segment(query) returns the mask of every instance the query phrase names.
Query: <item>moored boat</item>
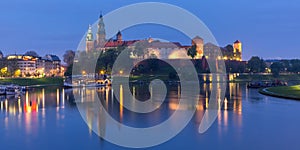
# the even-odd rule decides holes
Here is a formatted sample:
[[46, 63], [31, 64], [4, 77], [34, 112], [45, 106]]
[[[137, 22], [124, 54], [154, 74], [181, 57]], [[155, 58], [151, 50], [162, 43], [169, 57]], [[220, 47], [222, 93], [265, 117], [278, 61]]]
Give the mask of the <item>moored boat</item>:
[[105, 79], [89, 80], [81, 80], [83, 79], [77, 80], [73, 79], [72, 81], [70, 78], [64, 81], [64, 87], [68, 88], [79, 87], [95, 87], [110, 86], [111, 84], [111, 80], [107, 78]]
[[272, 82], [268, 81], [256, 81], [248, 83], [247, 88], [264, 88], [271, 87], [282, 86], [286, 86], [288, 85], [287, 82], [284, 82], [282, 81], [277, 80]]
[[8, 86], [7, 85], [5, 91], [6, 95], [12, 95], [17, 94], [17, 92], [15, 86], [11, 85]]
[[96, 81], [96, 86], [99, 86], [97, 87], [102, 86], [111, 86], [111, 80], [107, 79], [103, 80], [105, 79], [101, 79]]
[[0, 95], [4, 95], [6, 92], [6, 87], [4, 86], [0, 86]]

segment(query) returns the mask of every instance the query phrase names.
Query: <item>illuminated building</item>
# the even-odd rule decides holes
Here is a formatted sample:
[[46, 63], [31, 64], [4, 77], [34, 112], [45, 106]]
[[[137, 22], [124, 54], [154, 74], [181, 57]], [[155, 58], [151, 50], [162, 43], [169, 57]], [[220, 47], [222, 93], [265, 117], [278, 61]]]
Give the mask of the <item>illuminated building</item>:
[[236, 41], [235, 41], [233, 45], [234, 51], [233, 50], [234, 56], [234, 60], [241, 61], [242, 61], [242, 43], [238, 40]]
[[91, 25], [89, 25], [88, 34], [87, 32], [86, 41], [86, 51], [89, 52], [93, 50], [94, 50], [94, 40], [93, 36], [92, 29]]
[[[204, 46], [204, 55], [207, 57], [205, 58], [210, 58], [214, 57], [219, 60], [223, 60], [238, 61], [242, 61], [242, 43], [238, 40], [236, 41], [235, 41], [233, 45], [227, 45], [232, 48], [224, 47], [220, 47], [211, 43], [206, 43]], [[217, 53], [219, 52], [222, 52], [222, 54]]]
[[123, 41], [122, 39], [122, 35], [120, 31], [116, 34], [116, 39], [106, 39], [106, 34], [104, 21], [102, 15], [100, 15], [97, 28], [98, 27], [96, 35], [96, 40], [94, 40], [94, 38], [91, 25], [89, 25], [89, 28], [86, 37], [86, 52], [91, 52], [95, 50], [105, 50], [113, 48], [117, 48], [119, 46], [125, 46], [127, 47], [140, 40]]
[[[104, 50], [120, 47], [135, 48], [134, 43], [139, 42], [146, 42], [148, 46], [144, 48], [149, 52], [142, 58], [149, 58], [154, 57], [160, 59], [190, 59], [190, 57], [186, 57], [187, 51], [190, 48], [195, 45], [197, 53], [196, 54], [195, 59], [200, 59], [204, 56], [206, 57], [215, 58], [219, 60], [225, 60], [242, 61], [242, 46], [241, 42], [237, 40], [233, 45], [233, 49], [228, 52], [225, 49], [210, 43], [204, 43], [205, 41], [199, 36], [195, 36], [191, 41], [191, 45], [184, 46], [177, 42], [163, 42], [156, 40], [151, 39], [153, 38], [135, 40], [131, 40], [125, 41], [123, 38], [121, 31], [118, 31], [114, 37], [116, 38], [106, 39], [106, 34], [104, 20], [102, 15], [100, 15], [97, 26], [96, 39], [94, 39], [92, 27], [90, 24], [86, 35], [85, 50], [87, 52], [97, 51], [101, 50], [106, 51]], [[134, 56], [132, 52], [131, 58], [137, 58], [141, 56]], [[218, 52], [222, 51], [222, 53]]]
[[104, 23], [102, 13], [99, 18], [98, 26], [97, 37], [96, 43], [97, 47], [101, 47], [99, 48], [103, 47], [106, 42], [106, 36], [105, 25]]
[[57, 76], [60, 74], [61, 70], [61, 61], [58, 56], [49, 54], [45, 55], [42, 59], [42, 60], [44, 63], [43, 68], [44, 66], [45, 72], [44, 70], [45, 75], [50, 76], [54, 75]]
[[196, 47], [197, 54], [196, 57], [197, 58], [199, 59], [202, 58], [203, 55], [204, 41], [201, 37], [197, 36], [193, 38], [192, 41], [192, 45], [195, 45]]
[[41, 76], [45, 75], [50, 76], [54, 75], [55, 76], [60, 75], [61, 69], [61, 60], [57, 57], [59, 56], [47, 54], [46, 56], [42, 57], [38, 57], [30, 56], [19, 54], [14, 54], [12, 55], [8, 55], [5, 59], [9, 62], [7, 67], [11, 70], [19, 69], [20, 71], [20, 75], [24, 77], [35, 76]]
[[218, 56], [220, 56], [222, 55], [218, 53], [222, 50], [219, 49], [221, 48], [211, 43], [206, 43], [204, 46], [204, 56], [207, 58], [216, 58], [217, 60]]
[[[148, 54], [144, 57], [147, 58], [151, 58], [168, 59], [191, 59], [188, 57], [186, 57], [186, 49], [181, 46], [180, 43], [174, 42], [168, 42], [152, 41], [150, 37], [148, 40], [148, 43], [147, 48]], [[130, 57], [134, 58], [136, 57], [132, 56]]]
[[15, 54], [13, 55], [11, 55], [7, 56], [7, 61], [10, 62], [8, 68], [12, 68], [12, 70], [17, 69], [17, 68], [20, 69], [22, 77], [23, 76], [30, 76], [35, 73], [36, 73], [36, 69], [37, 65], [36, 63], [38, 58], [32, 56], [28, 56]]

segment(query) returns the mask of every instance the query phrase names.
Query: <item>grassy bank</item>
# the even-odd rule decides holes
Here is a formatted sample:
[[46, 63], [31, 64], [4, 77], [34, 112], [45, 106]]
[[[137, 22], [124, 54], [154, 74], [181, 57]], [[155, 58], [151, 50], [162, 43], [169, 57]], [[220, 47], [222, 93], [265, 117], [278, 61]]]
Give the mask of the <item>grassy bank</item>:
[[293, 74], [281, 75], [278, 77], [274, 77], [274, 76], [270, 74], [266, 75], [256, 74], [250, 74], [246, 75], [241, 75], [234, 79], [234, 81], [239, 82], [245, 81], [248, 82], [253, 81], [270, 80], [278, 80], [287, 81], [300, 80], [300, 75], [298, 74]]
[[300, 85], [294, 85], [296, 86], [291, 86], [285, 87], [287, 86], [278, 87], [274, 87], [262, 89], [260, 91], [261, 94], [263, 94], [276, 97], [291, 99], [300, 100]]
[[0, 84], [15, 84], [23, 86], [27, 86], [40, 85], [59, 85], [57, 86], [63, 85], [63, 78], [59, 77], [50, 77], [48, 78], [10, 78], [0, 79]]
[[[243, 75], [243, 74], [239, 76], [230, 81], [231, 82], [242, 82], [261, 81], [272, 81], [276, 80], [287, 81], [300, 81], [300, 75], [296, 74], [293, 74], [281, 75], [278, 77], [274, 77], [274, 76], [270, 74], [266, 75], [258, 74], [249, 74]], [[146, 81], [150, 80], [150, 81], [156, 78], [166, 81], [171, 80], [177, 80], [179, 79], [175, 77], [171, 79], [169, 75], [155, 74], [152, 75], [148, 74], [142, 74], [140, 75], [130, 76], [130, 80], [132, 81], [137, 80], [144, 80]], [[199, 81], [202, 81], [202, 77], [200, 75], [199, 77]]]
[[150, 81], [154, 79], [159, 79], [165, 81], [171, 80], [168, 75], [138, 75], [134, 76], [130, 76], [129, 80], [132, 81], [140, 80], [145, 81]]

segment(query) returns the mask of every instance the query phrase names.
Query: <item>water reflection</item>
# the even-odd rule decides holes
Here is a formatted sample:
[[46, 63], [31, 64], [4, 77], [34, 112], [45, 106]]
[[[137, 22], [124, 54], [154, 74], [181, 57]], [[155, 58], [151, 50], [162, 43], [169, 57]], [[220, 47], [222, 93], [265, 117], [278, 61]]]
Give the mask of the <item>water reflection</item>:
[[[56, 106], [58, 112], [60, 110], [58, 109], [63, 109], [65, 105], [65, 98], [69, 99], [71, 92], [70, 90], [69, 93], [65, 93], [65, 89], [58, 88], [50, 89], [52, 88], [47, 88], [47, 92], [45, 92], [45, 88], [36, 88], [31, 91], [27, 91], [23, 94], [19, 95], [1, 95], [0, 98], [1, 107], [0, 108], [1, 112], [6, 112], [11, 115], [15, 115], [25, 113], [30, 113], [39, 112], [39, 110], [42, 110], [47, 107], [52, 106]], [[52, 92], [55, 91], [57, 92]]]
[[119, 97], [120, 103], [119, 107], [120, 111], [119, 109], [120, 115], [120, 122], [122, 122], [123, 114], [123, 96], [124, 98], [123, 91], [123, 87], [124, 86], [120, 85], [120, 99]]
[[[65, 114], [61, 113], [61, 110], [74, 106], [75, 104], [85, 110], [84, 116], [89, 128], [90, 135], [92, 135], [92, 129], [105, 136], [107, 123], [104, 113], [106, 111], [117, 121], [129, 126], [138, 127], [148, 127], [156, 125], [166, 120], [177, 110], [183, 110], [188, 111], [196, 108], [196, 110], [193, 121], [195, 122], [197, 127], [200, 123], [205, 111], [209, 106], [210, 95], [213, 89], [212, 83], [200, 84], [200, 89], [198, 102], [193, 105], [187, 103], [179, 107], [179, 100], [181, 96], [181, 89], [180, 85], [168, 87], [168, 91], [166, 99], [160, 106], [160, 101], [152, 100], [153, 105], [157, 106], [158, 109], [148, 114], [143, 114], [135, 113], [123, 107], [124, 101], [132, 101], [134, 107], [134, 101], [125, 98], [122, 85], [119, 86], [120, 98], [119, 96], [120, 102], [115, 99], [113, 90], [109, 87], [91, 88], [82, 88], [66, 89], [53, 87], [51, 88], [36, 88], [19, 96], [14, 95], [10, 96], [0, 95], [0, 107], [1, 113], [8, 115], [16, 116], [20, 123], [22, 120], [21, 115], [24, 114], [25, 128], [28, 133], [32, 132], [32, 125], [39, 122], [39, 115], [46, 118], [46, 113], [50, 113], [45, 110], [54, 108], [56, 120], [64, 119]], [[217, 104], [221, 106], [221, 111], [220, 111], [216, 122], [220, 126], [220, 130], [226, 129], [230, 122], [229, 120], [233, 120], [233, 124], [238, 127], [242, 127], [242, 116], [243, 112], [242, 95], [243, 89], [246, 89], [246, 93], [248, 92], [244, 85], [242, 86], [237, 83], [229, 83], [227, 86], [226, 96], [223, 104], [219, 103]], [[153, 91], [152, 87], [148, 88], [148, 85], [133, 85], [131, 88], [132, 93], [137, 99], [141, 100], [148, 99]], [[215, 99], [219, 99], [221, 92], [217, 90], [217, 93]], [[97, 103], [101, 103], [104, 108], [97, 108]], [[45, 120], [42, 120], [40, 125], [45, 126]], [[10, 125], [7, 119], [5, 122], [6, 126]], [[184, 100], [189, 100], [189, 98], [184, 98]]]
[[[115, 120], [129, 126], [138, 127], [148, 127], [156, 125], [164, 121], [172, 115], [175, 110], [183, 110], [188, 111], [196, 108], [194, 119], [198, 126], [199, 125], [206, 109], [209, 108], [210, 95], [213, 89], [212, 83], [205, 83], [200, 86], [201, 90], [199, 94], [198, 102], [193, 105], [186, 103], [179, 108], [180, 90], [180, 85], [167, 87], [169, 90], [165, 101], [161, 106], [159, 101], [152, 101], [153, 104], [158, 106], [156, 110], [148, 114], [143, 114], [135, 113], [123, 107], [123, 101], [131, 101], [131, 100], [124, 98], [123, 87], [122, 85], [119, 86], [120, 98], [119, 96], [120, 101], [118, 102], [113, 95], [113, 91], [110, 87], [73, 89], [74, 94], [81, 98], [76, 103], [81, 106], [79, 109], [85, 110], [86, 121], [88, 122], [88, 126], [95, 131], [102, 134], [105, 133], [105, 126], [110, 126], [106, 123], [106, 119], [103, 111], [107, 111]], [[217, 99], [217, 102], [221, 109], [218, 116], [217, 121], [218, 125], [222, 128], [228, 126], [228, 120], [234, 120], [234, 125], [238, 127], [242, 126], [242, 89], [240, 85], [236, 83], [229, 83], [227, 86], [226, 97], [225, 95], [224, 104], [220, 103], [220, 98], [221, 92], [218, 84], [215, 89], [218, 89], [216, 93], [216, 97], [211, 99], [213, 100]], [[150, 97], [152, 90], [151, 85], [149, 89], [147, 85], [132, 85], [131, 90], [132, 94], [138, 99], [142, 101]], [[95, 106], [101, 106], [96, 104], [100, 102], [104, 108], [95, 108]], [[189, 98], [185, 98], [184, 100], [189, 100]], [[132, 106], [135, 106], [132, 100]]]
[[[38, 130], [46, 127], [46, 117], [48, 112], [52, 116], [53, 112], [57, 122], [62, 119], [64, 119], [64, 114], [60, 111], [65, 108], [65, 98], [70, 98], [71, 92], [65, 93], [65, 89], [54, 87], [48, 87], [46, 88], [35, 88], [28, 91], [20, 95], [0, 95], [0, 106], [1, 116], [5, 117], [4, 126], [5, 129], [9, 129], [13, 127], [15, 128], [17, 127], [21, 129], [21, 131], [24, 130], [26, 134], [31, 135], [38, 135]], [[69, 104], [73, 103], [70, 99]], [[50, 111], [46, 111], [47, 108]]]
[[[296, 101], [287, 101], [280, 99], [259, 95], [256, 89], [247, 89], [245, 84], [231, 83], [227, 85], [226, 97], [219, 114], [212, 127], [204, 134], [198, 134], [199, 125], [206, 109], [208, 108], [209, 98], [212, 89], [212, 84], [200, 84], [201, 91], [199, 92], [198, 104], [192, 105], [188, 105], [178, 108], [178, 100], [180, 97], [180, 86], [172, 86], [168, 88], [167, 98], [157, 110], [149, 114], [142, 114], [134, 113], [123, 107], [114, 97], [114, 91], [120, 92], [124, 87], [116, 89], [106, 88], [98, 88], [64, 89], [55, 87], [35, 88], [20, 96], [6, 96], [0, 95], [0, 134], [1, 148], [6, 149], [63, 149], [67, 147], [73, 149], [119, 149], [123, 149], [98, 138], [88, 126], [103, 137], [115, 136], [117, 134], [111, 134], [111, 125], [103, 112], [108, 112], [115, 120], [129, 126], [143, 128], [156, 125], [170, 117], [176, 109], [184, 110], [188, 111], [193, 108], [196, 108], [195, 115], [186, 128], [173, 139], [168, 142], [152, 149], [193, 149], [201, 147], [206, 147], [212, 149], [217, 149], [221, 146], [225, 149], [263, 149], [267, 147], [271, 147], [271, 149], [284, 149], [288, 146], [292, 149], [298, 149], [297, 141], [300, 119], [297, 119], [297, 113], [299, 109], [300, 103]], [[147, 86], [142, 86], [134, 85], [131, 88], [132, 92], [140, 100], [148, 98], [151, 92]], [[79, 106], [85, 106], [83, 115], [88, 125], [84, 123], [77, 109]], [[114, 126], [114, 131], [119, 133], [125, 131], [119, 126]], [[130, 100], [123, 97], [122, 99], [123, 103]], [[249, 141], [253, 141], [256, 145], [249, 145]], [[158, 102], [154, 100], [152, 102], [155, 106]], [[99, 108], [97, 104], [101, 104], [104, 106]], [[179, 123], [174, 120], [173, 124]]]

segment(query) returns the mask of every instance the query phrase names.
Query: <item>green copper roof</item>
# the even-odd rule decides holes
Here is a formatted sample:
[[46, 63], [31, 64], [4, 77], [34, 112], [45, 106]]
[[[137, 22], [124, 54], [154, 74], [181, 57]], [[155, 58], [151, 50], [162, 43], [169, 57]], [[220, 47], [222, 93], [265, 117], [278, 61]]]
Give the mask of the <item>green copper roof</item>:
[[88, 32], [86, 37], [86, 41], [93, 41], [93, 38], [92, 27], [90, 24], [89, 27]]

